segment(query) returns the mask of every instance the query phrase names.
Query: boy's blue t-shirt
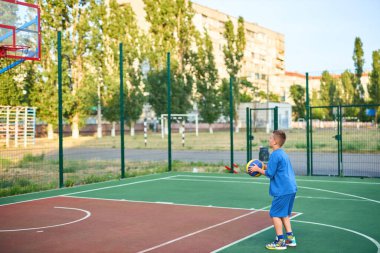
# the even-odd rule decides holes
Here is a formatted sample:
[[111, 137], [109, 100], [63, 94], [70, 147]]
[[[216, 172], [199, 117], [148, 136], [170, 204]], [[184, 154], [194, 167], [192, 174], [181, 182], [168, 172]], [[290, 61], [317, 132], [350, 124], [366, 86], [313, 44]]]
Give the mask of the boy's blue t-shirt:
[[290, 161], [288, 156], [283, 149], [280, 148], [272, 152], [272, 153], [268, 162], [267, 167], [265, 174], [270, 180], [269, 194], [272, 196], [280, 196], [295, 193], [297, 192], [297, 187], [295, 179], [295, 175]]

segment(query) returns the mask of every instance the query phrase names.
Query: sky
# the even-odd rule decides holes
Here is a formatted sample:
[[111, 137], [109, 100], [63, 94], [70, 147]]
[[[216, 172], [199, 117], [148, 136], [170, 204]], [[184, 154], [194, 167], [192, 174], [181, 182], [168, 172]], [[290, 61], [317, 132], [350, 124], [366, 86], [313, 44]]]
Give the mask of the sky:
[[246, 21], [254, 23], [285, 35], [285, 70], [303, 73], [318, 74], [325, 70], [338, 74], [347, 69], [354, 71], [354, 63], [352, 59], [355, 38], [359, 36], [363, 44], [365, 65], [363, 69], [371, 71], [372, 67], [372, 52], [380, 49], [380, 0], [192, 0], [192, 1], [235, 17], [242, 16]]

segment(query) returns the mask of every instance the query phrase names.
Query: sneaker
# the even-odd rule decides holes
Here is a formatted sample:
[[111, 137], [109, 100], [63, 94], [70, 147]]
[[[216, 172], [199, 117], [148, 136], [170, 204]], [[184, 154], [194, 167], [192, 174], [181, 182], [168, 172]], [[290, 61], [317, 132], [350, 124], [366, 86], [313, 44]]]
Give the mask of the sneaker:
[[266, 245], [266, 248], [272, 250], [283, 250], [287, 249], [286, 243], [284, 239], [277, 240], [279, 239], [276, 236], [276, 240], [273, 242]]
[[286, 242], [286, 246], [295, 247], [296, 247], [297, 243], [296, 245], [296, 240], [295, 236], [288, 236]]

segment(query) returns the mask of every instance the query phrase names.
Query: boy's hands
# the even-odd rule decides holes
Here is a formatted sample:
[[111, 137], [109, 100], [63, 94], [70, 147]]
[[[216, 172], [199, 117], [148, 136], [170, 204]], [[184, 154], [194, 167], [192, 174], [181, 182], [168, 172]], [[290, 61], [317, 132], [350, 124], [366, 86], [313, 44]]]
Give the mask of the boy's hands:
[[266, 168], [267, 170], [267, 165], [266, 167], [265, 163], [263, 169], [259, 168], [255, 163], [255, 165], [248, 168], [249, 173], [258, 172], [264, 175], [265, 173]]
[[259, 171], [260, 169], [255, 163], [255, 165], [248, 168], [250, 174], [251, 173], [256, 172], [261, 172]]

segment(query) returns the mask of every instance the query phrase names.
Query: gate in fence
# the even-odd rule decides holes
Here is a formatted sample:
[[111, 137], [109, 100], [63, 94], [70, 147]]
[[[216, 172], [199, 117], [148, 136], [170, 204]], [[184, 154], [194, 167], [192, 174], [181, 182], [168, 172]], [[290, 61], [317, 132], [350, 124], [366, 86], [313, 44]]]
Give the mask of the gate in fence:
[[371, 105], [347, 105], [325, 106], [310, 106], [310, 128], [309, 132], [310, 138], [309, 150], [310, 158], [310, 169], [311, 175], [351, 176], [366, 177], [380, 177], [380, 130], [375, 117], [380, 104], [373, 104]]

